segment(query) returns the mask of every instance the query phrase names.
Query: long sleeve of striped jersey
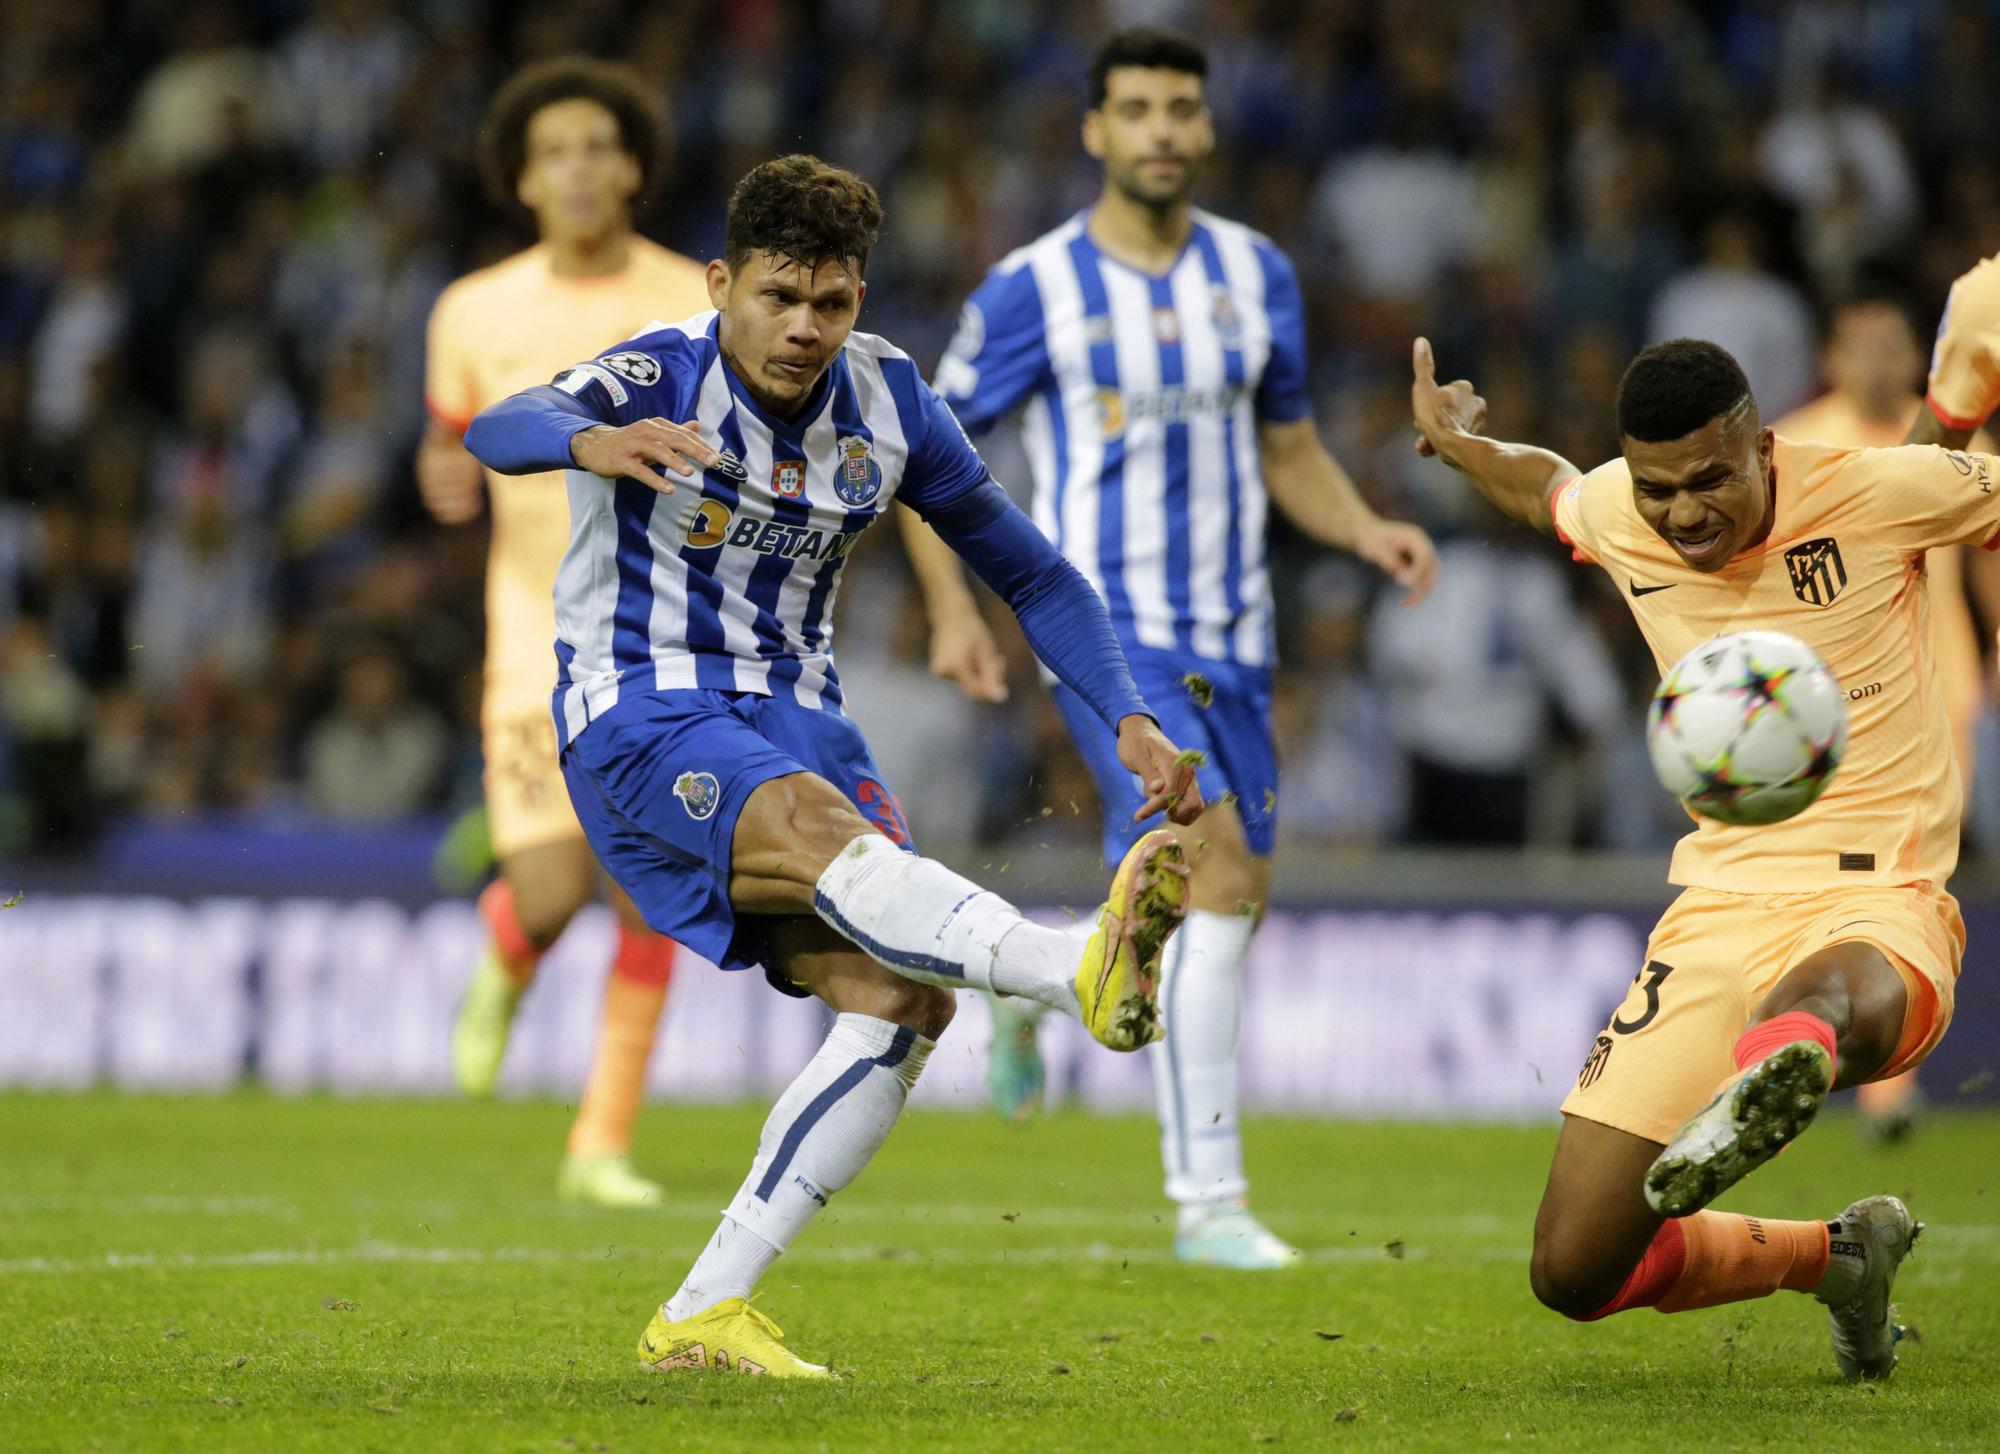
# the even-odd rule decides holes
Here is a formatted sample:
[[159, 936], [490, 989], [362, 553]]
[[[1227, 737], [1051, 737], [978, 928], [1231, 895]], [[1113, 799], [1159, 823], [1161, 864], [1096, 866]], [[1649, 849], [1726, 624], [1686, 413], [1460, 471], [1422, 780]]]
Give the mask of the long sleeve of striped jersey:
[[579, 432], [606, 422], [579, 399], [552, 386], [537, 386], [512, 395], [488, 407], [474, 418], [464, 434], [464, 446], [486, 466], [503, 475], [521, 475], [573, 468], [569, 442]]
[[1113, 728], [1127, 714], [1152, 715], [1139, 694], [1101, 598], [992, 477], [943, 398], [918, 385], [927, 428], [913, 453], [902, 496], [1012, 609], [1037, 657]]
[[1134, 714], [1153, 716], [1137, 689], [1103, 603], [1081, 573], [1067, 561], [990, 476], [977, 489], [954, 497], [943, 506], [917, 506], [921, 515], [1014, 612], [1026, 638], [1039, 659], [1114, 729], [1123, 717]]
[[595, 358], [567, 368], [548, 385], [526, 389], [489, 407], [474, 419], [464, 436], [465, 447], [485, 464], [500, 474], [528, 474], [573, 468], [570, 442], [574, 435], [597, 424], [624, 425], [649, 417], [683, 420], [688, 412], [689, 352], [674, 335], [656, 333], [619, 344]]

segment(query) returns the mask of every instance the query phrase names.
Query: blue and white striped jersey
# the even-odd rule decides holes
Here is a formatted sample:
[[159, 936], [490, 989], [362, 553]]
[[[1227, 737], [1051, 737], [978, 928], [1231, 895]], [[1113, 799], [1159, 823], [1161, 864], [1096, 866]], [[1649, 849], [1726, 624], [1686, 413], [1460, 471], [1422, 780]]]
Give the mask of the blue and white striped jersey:
[[647, 418], [698, 419], [702, 436], [726, 455], [722, 464], [665, 496], [630, 478], [611, 481], [574, 468], [567, 474], [572, 533], [555, 582], [559, 676], [553, 706], [564, 745], [626, 694], [682, 688], [744, 691], [838, 711], [842, 699], [832, 657], [832, 614], [841, 567], [863, 532], [899, 493], [913, 505], [939, 505], [986, 483], [987, 469], [953, 417], [906, 355], [879, 337], [853, 332], [823, 379], [816, 400], [791, 421], [776, 419], [760, 407], [723, 363], [716, 337], [718, 314], [708, 312], [646, 333], [558, 376], [554, 385], [607, 423], [623, 425]]
[[1025, 441], [1035, 483], [1034, 519], [1104, 598], [1123, 642], [1253, 666], [1271, 662], [1271, 603], [1265, 543], [1267, 504], [1255, 427], [1262, 421], [1291, 422], [1308, 415], [1303, 308], [1295, 272], [1274, 243], [1245, 226], [1197, 210], [1193, 233], [1180, 258], [1161, 276], [1148, 275], [1108, 257], [1091, 242], [1084, 213], [1001, 260], [968, 301], [956, 335], [936, 373], [935, 385], [968, 430], [979, 434], [1025, 399]]

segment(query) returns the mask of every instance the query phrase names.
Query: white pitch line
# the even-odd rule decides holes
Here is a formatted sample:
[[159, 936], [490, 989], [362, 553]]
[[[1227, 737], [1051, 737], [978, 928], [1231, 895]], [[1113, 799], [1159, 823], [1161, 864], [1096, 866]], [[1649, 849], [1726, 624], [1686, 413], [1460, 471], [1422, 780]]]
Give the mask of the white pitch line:
[[[478, 1248], [420, 1247], [372, 1242], [344, 1248], [275, 1248], [216, 1254], [113, 1252], [82, 1258], [30, 1257], [0, 1261], [0, 1274], [71, 1274], [96, 1271], [207, 1270], [319, 1265], [548, 1263], [622, 1260], [616, 1252], [524, 1247]], [[912, 1247], [903, 1245], [855, 1244], [800, 1248], [787, 1255], [787, 1262], [866, 1263], [914, 1263], [940, 1258], [955, 1265], [980, 1264], [999, 1266], [1070, 1262], [1155, 1264], [1173, 1261], [1171, 1251], [1162, 1246], [1120, 1247], [1099, 1242], [1081, 1246], [1034, 1244], [1013, 1248]], [[1382, 1262], [1390, 1259], [1383, 1249], [1371, 1246], [1316, 1249], [1307, 1253], [1307, 1261], [1322, 1263]], [[1525, 1261], [1526, 1249], [1470, 1249], [1457, 1255], [1470, 1261]], [[1403, 1254], [1411, 1260], [1425, 1260], [1428, 1255], [1421, 1247]]]
[[[421, 1265], [555, 1263], [629, 1260], [630, 1252], [524, 1247], [477, 1248], [423, 1247], [367, 1241], [350, 1247], [271, 1248], [218, 1254], [113, 1252], [82, 1258], [34, 1257], [0, 1260], [0, 1274], [68, 1274], [109, 1271], [193, 1271], [268, 1267], [397, 1264]], [[916, 1247], [896, 1244], [840, 1244], [804, 1247], [787, 1254], [787, 1263], [911, 1264], [940, 1259], [954, 1266], [981, 1265], [998, 1267], [1071, 1263], [1161, 1265], [1174, 1261], [1166, 1246], [1124, 1247], [1096, 1242], [1088, 1244], [1032, 1244], [1009, 1248]], [[1529, 1257], [1527, 1245], [1405, 1248], [1403, 1260], [1441, 1263], [1522, 1263]], [[1960, 1246], [1908, 1269], [1913, 1282], [1959, 1281], [1965, 1263], [1992, 1260], [1984, 1246], [1968, 1257], [1971, 1246]], [[1320, 1265], [1380, 1264], [1392, 1260], [1384, 1248], [1369, 1245], [1307, 1249], [1306, 1262]]]
[[[1166, 1226], [1172, 1213], [1152, 1206], [1119, 1208], [1019, 1205], [1002, 1199], [986, 1203], [910, 1203], [836, 1202], [825, 1216], [828, 1225], [874, 1218], [910, 1223], [989, 1224], [1011, 1214], [1022, 1225], [1065, 1228], [1128, 1228], [1148, 1224]], [[300, 1205], [262, 1196], [208, 1197], [106, 1192], [102, 1193], [0, 1193], [0, 1209], [31, 1211], [88, 1207], [106, 1210], [221, 1216], [270, 1216], [294, 1221], [304, 1214]], [[493, 1200], [363, 1195], [314, 1203], [316, 1213], [349, 1211], [375, 1215], [397, 1212], [441, 1220], [493, 1212]], [[1394, 1217], [1392, 1230], [1414, 1229], [1465, 1236], [1524, 1235], [1532, 1224], [1527, 1216], [1503, 1217], [1488, 1213], [1448, 1214], [1422, 1213]], [[1296, 1230], [1367, 1221], [1383, 1226], [1378, 1214], [1358, 1208], [1316, 1210], [1310, 1217], [1271, 1215], [1267, 1219]], [[646, 1215], [664, 1220], [712, 1222], [719, 1211], [705, 1201], [675, 1200], [649, 1210]], [[603, 1217], [599, 1209], [554, 1203], [541, 1203], [571, 1222]], [[532, 1209], [536, 1203], [523, 1202], [522, 1210]]]

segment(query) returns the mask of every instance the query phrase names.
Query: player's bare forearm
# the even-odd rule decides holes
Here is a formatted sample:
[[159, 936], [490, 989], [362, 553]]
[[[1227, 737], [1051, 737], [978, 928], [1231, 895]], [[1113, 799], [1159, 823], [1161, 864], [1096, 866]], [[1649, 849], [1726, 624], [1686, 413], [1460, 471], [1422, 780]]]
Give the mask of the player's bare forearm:
[[1905, 445], [1937, 445], [1949, 450], [1962, 450], [1970, 443], [1977, 430], [1977, 426], [1960, 429], [1946, 424], [1927, 405], [1919, 410], [1904, 440]]
[[977, 605], [968, 585], [963, 565], [957, 554], [913, 509], [903, 505], [896, 512], [899, 530], [930, 619], [935, 624], [943, 617], [977, 612]]
[[972, 699], [997, 703], [1008, 699], [1006, 660], [970, 590], [959, 555], [915, 511], [904, 505], [896, 511], [901, 535], [922, 595], [931, 629], [930, 668], [935, 676], [958, 684]]
[[1338, 549], [1353, 550], [1365, 524], [1376, 518], [1359, 493], [1352, 480], [1321, 442], [1313, 421], [1309, 418], [1287, 423], [1260, 425], [1258, 434], [1262, 474], [1271, 499], [1285, 517], [1310, 538]]
[[1438, 385], [1431, 347], [1426, 339], [1418, 338], [1413, 347], [1412, 413], [1419, 435], [1418, 452], [1433, 455], [1468, 476], [1484, 496], [1505, 515], [1551, 535], [1555, 530], [1551, 507], [1554, 492], [1582, 472], [1561, 456], [1538, 447], [1495, 440], [1482, 434], [1486, 405], [1466, 379]]
[[1560, 487], [1584, 472], [1554, 452], [1534, 446], [1500, 441], [1483, 436], [1469, 435], [1453, 441], [1449, 450], [1433, 441], [1440, 459], [1466, 475], [1486, 498], [1503, 513], [1548, 535], [1555, 532], [1550, 499]]
[[1436, 549], [1420, 527], [1379, 517], [1364, 501], [1351, 478], [1320, 441], [1311, 418], [1287, 423], [1259, 426], [1260, 459], [1267, 488], [1281, 512], [1310, 538], [1352, 553], [1378, 568], [1406, 589], [1408, 604], [1421, 599], [1435, 580]]

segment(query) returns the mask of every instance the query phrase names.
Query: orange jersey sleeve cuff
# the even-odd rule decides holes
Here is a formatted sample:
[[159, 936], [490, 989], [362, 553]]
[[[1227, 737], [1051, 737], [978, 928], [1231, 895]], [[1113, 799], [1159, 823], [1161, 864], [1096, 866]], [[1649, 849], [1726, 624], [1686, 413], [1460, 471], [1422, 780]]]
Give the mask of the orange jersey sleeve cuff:
[[1946, 427], [1954, 430], [1973, 431], [1982, 426], [1991, 410], [1990, 404], [1987, 411], [1976, 416], [1959, 417], [1948, 411], [1941, 403], [1934, 392], [1928, 392], [1925, 398], [1925, 404], [1933, 416]]
[[444, 408], [434, 399], [427, 396], [425, 401], [427, 412], [440, 424], [458, 434], [463, 435], [476, 415], [477, 411], [461, 414]]
[[1555, 535], [1560, 542], [1571, 549], [1573, 560], [1579, 563], [1590, 564], [1594, 563], [1591, 558], [1568, 534], [1561, 523], [1559, 505], [1563, 495], [1582, 477], [1576, 476], [1563, 481], [1548, 494], [1548, 508]]

